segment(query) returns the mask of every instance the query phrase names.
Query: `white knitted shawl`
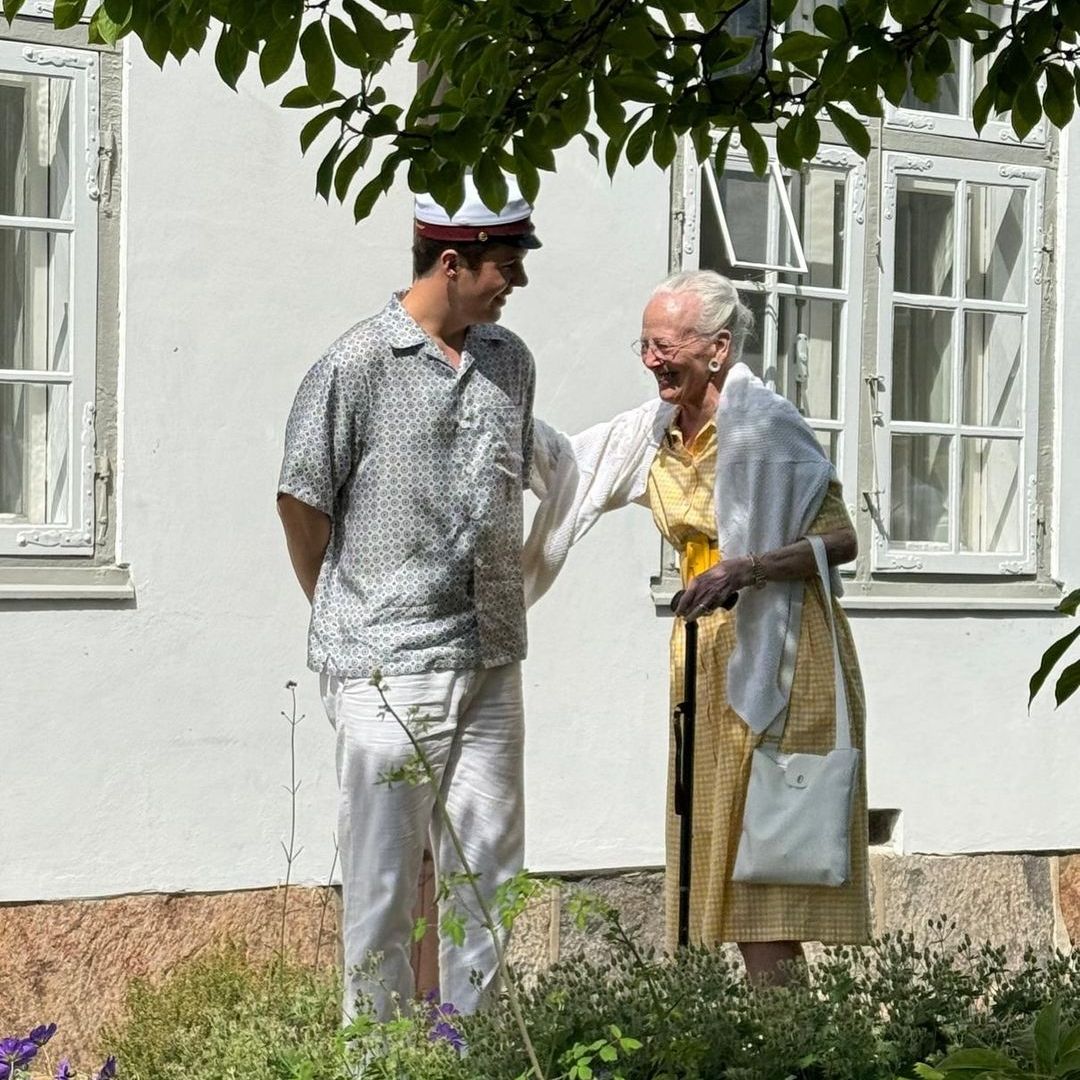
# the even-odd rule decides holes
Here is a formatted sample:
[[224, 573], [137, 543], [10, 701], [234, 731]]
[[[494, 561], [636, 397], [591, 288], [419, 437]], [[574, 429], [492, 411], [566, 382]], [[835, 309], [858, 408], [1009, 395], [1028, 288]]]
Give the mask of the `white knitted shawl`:
[[[718, 452], [715, 487], [718, 544], [725, 558], [771, 551], [803, 537], [816, 515], [835, 473], [810, 428], [791, 403], [767, 388], [743, 363], [734, 364], [724, 382], [716, 414]], [[643, 499], [652, 460], [675, 414], [675, 408], [657, 399], [569, 437], [536, 420], [531, 485], [540, 500], [523, 552], [527, 602], [532, 604], [550, 588], [572, 546], [587, 533], [601, 514]], [[787, 708], [798, 641], [805, 582], [770, 582], [763, 590], [743, 589], [736, 611], [736, 643], [729, 661], [727, 687], [729, 703], [755, 733], [764, 732]], [[840, 578], [832, 571], [833, 593], [841, 595]]]

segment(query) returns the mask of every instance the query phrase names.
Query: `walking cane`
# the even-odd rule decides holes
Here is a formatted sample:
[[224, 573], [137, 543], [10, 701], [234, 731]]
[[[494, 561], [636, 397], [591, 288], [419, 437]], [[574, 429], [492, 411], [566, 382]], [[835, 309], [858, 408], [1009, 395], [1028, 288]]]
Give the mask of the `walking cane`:
[[[697, 657], [698, 628], [696, 621], [684, 621], [685, 636], [683, 700], [676, 705], [673, 716], [675, 756], [674, 812], [680, 819], [679, 873], [678, 878], [678, 920], [677, 943], [680, 948], [689, 944], [689, 919], [692, 863], [694, 748], [696, 721]], [[724, 601], [722, 608], [729, 610], [736, 605], [738, 594], [734, 593]], [[679, 590], [672, 599], [670, 606], [674, 614], [684, 592]]]

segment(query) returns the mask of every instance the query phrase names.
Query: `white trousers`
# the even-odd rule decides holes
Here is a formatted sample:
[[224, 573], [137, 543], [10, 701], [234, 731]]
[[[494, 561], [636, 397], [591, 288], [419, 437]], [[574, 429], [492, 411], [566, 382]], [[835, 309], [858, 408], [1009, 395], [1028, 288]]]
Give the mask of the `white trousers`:
[[[413, 745], [366, 678], [344, 679], [322, 676], [323, 702], [337, 735], [336, 759], [339, 788], [338, 838], [343, 886], [344, 1017], [349, 1022], [359, 993], [369, 997], [380, 1020], [390, 1018], [398, 1005], [407, 1010], [416, 990], [410, 962], [412, 919], [425, 843], [429, 836], [439, 879], [464, 870], [437, 810], [432, 784], [382, 783], [380, 778], [415, 758]], [[434, 772], [447, 812], [486, 902], [490, 903], [498, 886], [521, 869], [523, 856], [523, 699], [520, 663], [485, 670], [447, 671], [387, 677], [382, 690], [400, 719], [426, 715], [431, 721], [411, 726]], [[463, 1012], [474, 1011], [497, 986], [496, 950], [469, 885], [460, 884], [446, 903], [465, 921], [465, 943], [460, 946], [439, 937], [440, 996]]]

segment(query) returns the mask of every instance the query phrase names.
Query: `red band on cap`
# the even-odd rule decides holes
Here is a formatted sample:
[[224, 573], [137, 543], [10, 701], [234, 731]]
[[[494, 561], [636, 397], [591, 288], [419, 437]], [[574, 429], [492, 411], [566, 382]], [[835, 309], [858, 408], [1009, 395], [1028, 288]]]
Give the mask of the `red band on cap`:
[[482, 242], [502, 236], [519, 236], [531, 234], [534, 230], [530, 217], [515, 222], [495, 224], [461, 226], [429, 223], [415, 220], [415, 228], [417, 233], [430, 239], [454, 242]]

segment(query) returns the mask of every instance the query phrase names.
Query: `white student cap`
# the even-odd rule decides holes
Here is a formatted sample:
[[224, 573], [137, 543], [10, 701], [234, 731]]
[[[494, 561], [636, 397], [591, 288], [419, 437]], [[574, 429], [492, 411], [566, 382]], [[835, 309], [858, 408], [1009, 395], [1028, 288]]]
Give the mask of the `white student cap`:
[[542, 244], [535, 235], [531, 219], [532, 207], [523, 197], [513, 177], [507, 176], [508, 197], [505, 206], [497, 213], [490, 210], [480, 199], [470, 172], [464, 176], [464, 202], [452, 217], [428, 194], [416, 195], [414, 213], [416, 234], [435, 240], [465, 243], [502, 241], [519, 247], [538, 248]]

